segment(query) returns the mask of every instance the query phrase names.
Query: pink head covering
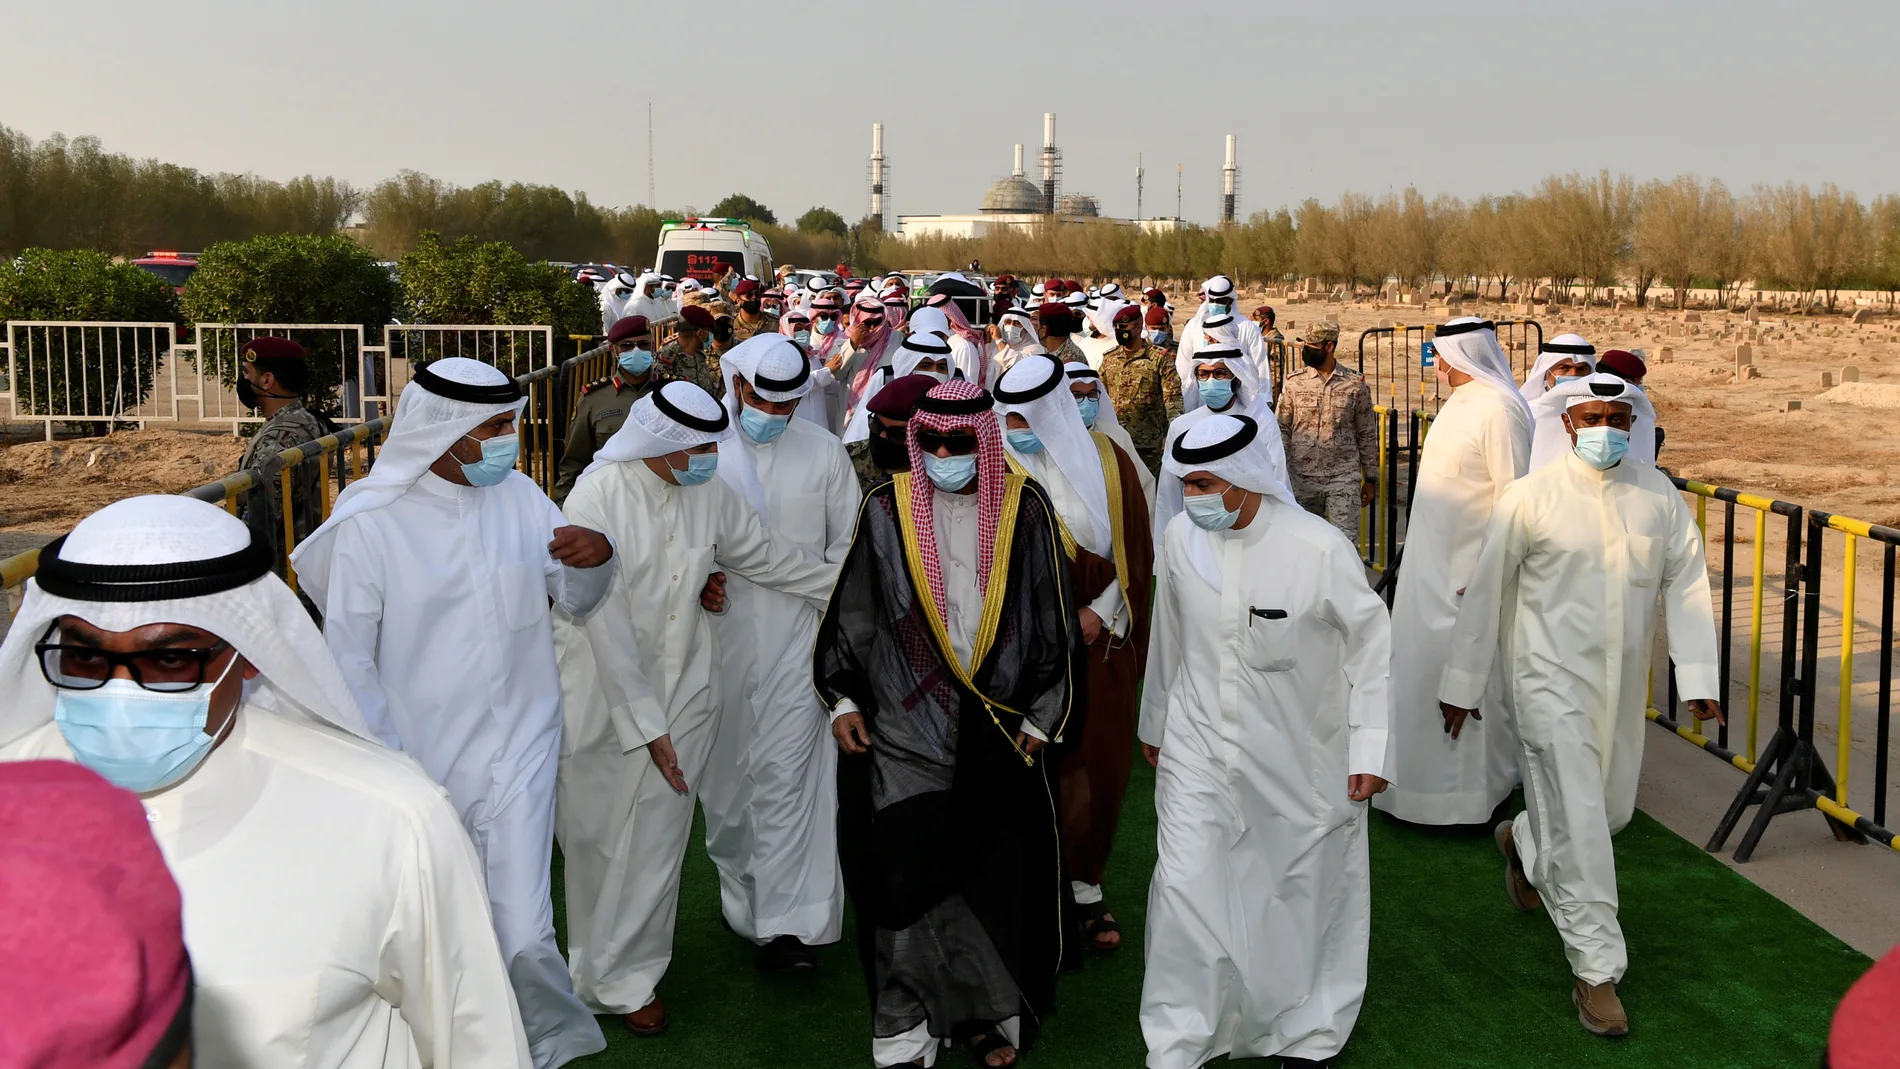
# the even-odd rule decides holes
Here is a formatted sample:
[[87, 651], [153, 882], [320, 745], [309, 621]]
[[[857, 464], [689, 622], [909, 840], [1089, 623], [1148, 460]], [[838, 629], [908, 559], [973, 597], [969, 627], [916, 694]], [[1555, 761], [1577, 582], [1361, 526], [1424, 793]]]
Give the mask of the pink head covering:
[[836, 291], [827, 291], [814, 297], [810, 305], [810, 312], [814, 320], [819, 312], [831, 312], [840, 313], [838, 329], [829, 335], [822, 335], [814, 329], [812, 333], [809, 354], [814, 362], [821, 363], [826, 362], [845, 335], [844, 303]]
[[887, 326], [902, 330], [908, 319], [909, 306], [904, 287], [901, 283], [893, 283], [885, 287], [879, 296], [880, 301], [885, 309]]
[[[861, 348], [872, 354], [880, 354], [893, 329], [892, 322], [886, 308], [876, 297], [867, 294], [859, 297], [851, 306], [850, 325], [855, 326], [874, 316], [883, 318], [883, 323], [866, 334]], [[854, 406], [864, 395], [877, 369], [878, 360], [869, 356], [856, 371], [850, 387], [850, 400]]]
[[920, 428], [942, 433], [964, 430], [972, 431], [977, 439], [977, 477], [979, 560], [979, 588], [987, 592], [1006, 470], [1001, 434], [989, 392], [965, 380], [954, 379], [936, 386], [919, 401], [916, 413], [910, 420], [909, 445], [911, 468], [912, 523], [919, 536], [919, 547], [931, 592], [940, 614], [947, 613], [943, 577], [934, 534], [933, 500], [937, 488], [929, 478], [917, 437]]
[[0, 964], [0, 1064], [59, 1069], [137, 1069], [149, 1061], [167, 1064], [190, 1036], [191, 970], [182, 937], [181, 898], [137, 797], [77, 764], [61, 761], [0, 763]]

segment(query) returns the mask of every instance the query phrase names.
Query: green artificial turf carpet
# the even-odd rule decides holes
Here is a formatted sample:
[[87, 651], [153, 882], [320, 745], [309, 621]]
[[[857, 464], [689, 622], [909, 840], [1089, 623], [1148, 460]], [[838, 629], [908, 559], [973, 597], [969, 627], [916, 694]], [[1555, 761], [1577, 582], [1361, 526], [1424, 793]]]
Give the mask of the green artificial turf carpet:
[[[1642, 813], [1615, 841], [1624, 925], [1633, 963], [1619, 991], [1633, 1023], [1630, 1037], [1610, 1041], [1585, 1034], [1569, 1001], [1571, 980], [1558, 937], [1544, 913], [1518, 914], [1504, 898], [1501, 858], [1489, 837], [1430, 833], [1372, 818], [1373, 930], [1367, 999], [1339, 1069], [1522, 1069], [1530, 1067], [1809, 1069], [1818, 1063], [1832, 1009], [1869, 960]], [[609, 1049], [573, 1064], [581, 1069], [870, 1066], [868, 1010], [848, 920], [846, 942], [819, 949], [819, 973], [795, 980], [755, 972], [751, 945], [727, 933], [720, 924], [717, 881], [697, 828], [685, 872], [675, 957], [660, 990], [672, 1018], [664, 1037], [637, 1040], [614, 1018], [601, 1018]], [[1057, 1009], [1037, 1049], [1020, 1060], [1025, 1067], [1140, 1067], [1145, 1053], [1137, 1019], [1142, 969], [1141, 946], [1148, 877], [1156, 857], [1152, 770], [1137, 760], [1106, 885], [1110, 907], [1126, 931], [1124, 948], [1062, 978]], [[951, 1050], [937, 1064], [959, 1069], [976, 1064], [967, 1054]], [[561, 896], [557, 861], [555, 898], [558, 924]], [[1276, 1062], [1234, 1062], [1264, 1069]]]

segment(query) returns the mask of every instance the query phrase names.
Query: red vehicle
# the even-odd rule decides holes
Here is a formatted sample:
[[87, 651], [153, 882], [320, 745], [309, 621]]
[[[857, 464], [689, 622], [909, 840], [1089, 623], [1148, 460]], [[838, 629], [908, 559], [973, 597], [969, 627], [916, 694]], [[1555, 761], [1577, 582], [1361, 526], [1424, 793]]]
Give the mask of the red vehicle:
[[133, 265], [154, 274], [173, 288], [177, 292], [181, 292], [198, 265], [198, 254], [173, 251], [152, 251], [144, 257], [133, 260]]

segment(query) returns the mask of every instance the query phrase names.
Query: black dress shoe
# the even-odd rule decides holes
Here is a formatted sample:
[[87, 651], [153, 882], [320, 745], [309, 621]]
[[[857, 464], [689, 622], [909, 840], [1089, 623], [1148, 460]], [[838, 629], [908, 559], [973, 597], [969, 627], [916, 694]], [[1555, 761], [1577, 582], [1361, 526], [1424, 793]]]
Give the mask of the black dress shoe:
[[757, 950], [756, 965], [760, 971], [783, 973], [808, 973], [816, 970], [817, 962], [813, 951], [794, 936], [784, 935], [775, 938]]

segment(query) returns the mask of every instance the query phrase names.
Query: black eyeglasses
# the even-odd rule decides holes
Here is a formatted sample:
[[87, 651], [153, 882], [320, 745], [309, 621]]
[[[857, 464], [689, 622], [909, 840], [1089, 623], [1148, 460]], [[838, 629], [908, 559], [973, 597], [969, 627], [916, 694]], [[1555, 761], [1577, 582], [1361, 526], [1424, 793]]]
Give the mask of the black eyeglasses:
[[164, 648], [116, 653], [94, 647], [43, 642], [35, 646], [43, 676], [51, 684], [60, 689], [81, 691], [99, 689], [111, 679], [119, 667], [124, 666], [141, 689], [164, 693], [190, 691], [203, 684], [210, 661], [232, 647], [224, 641], [211, 648]]
[[943, 433], [919, 429], [916, 434], [918, 446], [925, 454], [935, 454], [941, 449], [946, 449], [952, 455], [967, 455], [975, 452], [978, 447], [978, 441], [975, 435], [968, 432]]

